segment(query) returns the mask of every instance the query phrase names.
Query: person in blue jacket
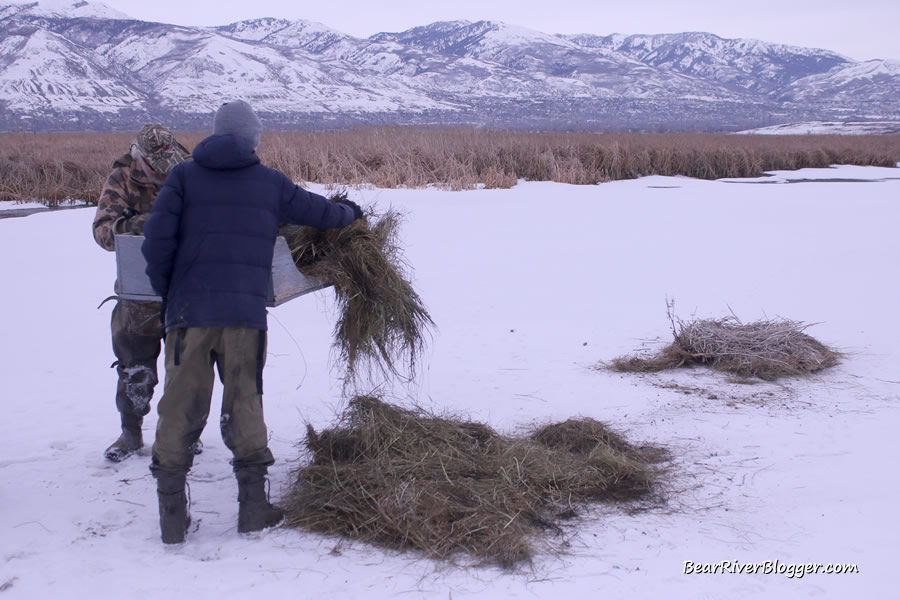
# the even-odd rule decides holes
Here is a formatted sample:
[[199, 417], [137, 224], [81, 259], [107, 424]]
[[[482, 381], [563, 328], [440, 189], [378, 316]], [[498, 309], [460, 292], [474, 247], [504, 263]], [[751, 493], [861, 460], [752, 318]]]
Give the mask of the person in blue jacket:
[[276, 525], [284, 513], [269, 502], [265, 490], [265, 476], [274, 459], [270, 450], [262, 403], [262, 376], [266, 353], [267, 301], [277, 227], [284, 222], [325, 229], [344, 227], [363, 215], [360, 207], [351, 201], [334, 202], [297, 186], [284, 174], [261, 164], [257, 151], [262, 125], [249, 104], [239, 100], [223, 104], [214, 115], [213, 134], [197, 144], [192, 161], [179, 164], [168, 175], [144, 227], [142, 251], [147, 262], [146, 270], [155, 291], [163, 298], [163, 318], [165, 326], [165, 390], [157, 408], [159, 416], [150, 469], [157, 481], [162, 542], [183, 543], [190, 521], [185, 490], [187, 473], [193, 464], [193, 448], [208, 420], [216, 366], [224, 389], [220, 425], [222, 438], [233, 455], [232, 463], [239, 487], [238, 532], [245, 533]]

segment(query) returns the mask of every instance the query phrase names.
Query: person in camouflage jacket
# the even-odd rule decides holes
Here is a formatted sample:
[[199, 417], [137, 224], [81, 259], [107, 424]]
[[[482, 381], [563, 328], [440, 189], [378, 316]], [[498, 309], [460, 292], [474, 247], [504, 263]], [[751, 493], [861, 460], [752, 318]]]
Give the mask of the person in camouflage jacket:
[[[177, 141], [169, 129], [159, 124], [147, 124], [140, 130], [129, 152], [114, 161], [113, 168], [101, 192], [93, 225], [93, 235], [98, 245], [109, 251], [115, 251], [115, 236], [123, 234], [142, 234], [144, 224], [167, 174], [174, 166], [190, 157], [188, 150]], [[161, 306], [159, 302], [118, 299], [111, 318], [112, 344], [118, 376], [116, 405], [120, 415], [122, 432], [118, 439], [105, 450], [105, 458], [119, 463], [143, 446], [142, 429], [143, 417], [150, 411], [150, 402], [158, 380], [157, 363], [164, 331], [160, 317]], [[199, 443], [194, 450], [199, 453]]]

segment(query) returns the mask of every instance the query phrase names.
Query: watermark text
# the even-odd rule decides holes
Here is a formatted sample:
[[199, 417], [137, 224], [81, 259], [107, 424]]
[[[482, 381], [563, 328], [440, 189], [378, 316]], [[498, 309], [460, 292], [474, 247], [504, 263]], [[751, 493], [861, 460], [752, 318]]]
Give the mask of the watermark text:
[[743, 563], [739, 561], [725, 561], [711, 563], [684, 561], [684, 574], [746, 574], [781, 575], [791, 578], [802, 578], [807, 575], [859, 574], [859, 567], [855, 564], [825, 563], [786, 563], [779, 560], [750, 563]]

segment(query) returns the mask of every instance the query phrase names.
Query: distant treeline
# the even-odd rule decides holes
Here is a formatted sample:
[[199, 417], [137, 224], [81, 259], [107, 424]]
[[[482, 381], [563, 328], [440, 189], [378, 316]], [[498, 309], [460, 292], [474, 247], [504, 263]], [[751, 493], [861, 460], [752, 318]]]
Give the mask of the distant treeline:
[[[376, 127], [334, 132], [264, 132], [259, 152], [264, 163], [281, 170], [298, 182], [312, 182], [337, 186], [422, 187], [431, 185], [452, 190], [511, 187], [521, 180], [587, 184], [652, 175], [679, 175], [704, 179], [759, 176], [762, 172], [846, 164], [894, 167], [900, 160], [900, 135], [874, 136], [780, 136], [674, 133], [644, 134], [611, 134], [495, 131], [469, 128]], [[68, 198], [95, 202], [114, 159], [127, 151], [134, 137], [129, 133], [0, 133], [0, 200], [59, 202]], [[177, 133], [181, 143], [192, 149], [207, 133]]]

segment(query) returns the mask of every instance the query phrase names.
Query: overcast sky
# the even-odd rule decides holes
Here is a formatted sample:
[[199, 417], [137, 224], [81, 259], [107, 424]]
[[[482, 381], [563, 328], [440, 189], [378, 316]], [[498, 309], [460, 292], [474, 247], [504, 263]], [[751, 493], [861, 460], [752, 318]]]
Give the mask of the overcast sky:
[[440, 20], [498, 20], [550, 33], [591, 33], [603, 35], [614, 33], [666, 33], [703, 30], [727, 38], [741, 37], [800, 46], [829, 49], [857, 60], [879, 58], [900, 59], [900, 0], [495, 0], [242, 0], [104, 0], [105, 4], [136, 18], [187, 25], [220, 25], [239, 20], [266, 16], [313, 20], [348, 34], [363, 38], [381, 31], [398, 31]]

